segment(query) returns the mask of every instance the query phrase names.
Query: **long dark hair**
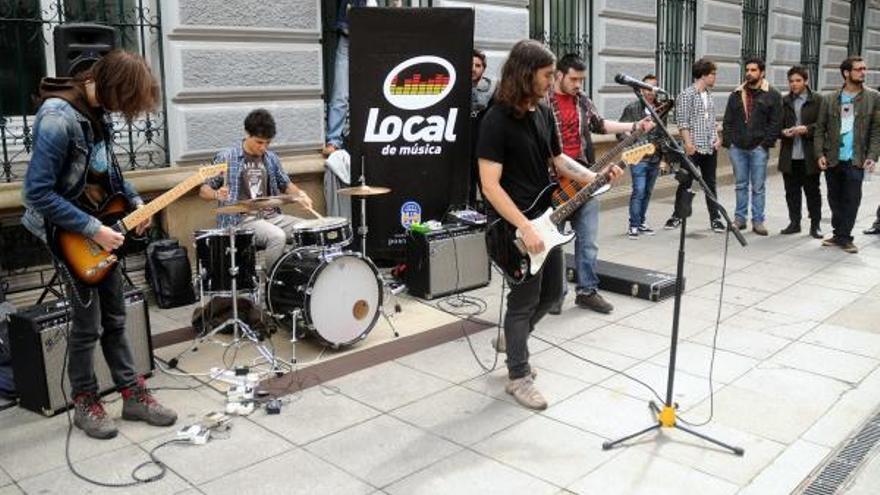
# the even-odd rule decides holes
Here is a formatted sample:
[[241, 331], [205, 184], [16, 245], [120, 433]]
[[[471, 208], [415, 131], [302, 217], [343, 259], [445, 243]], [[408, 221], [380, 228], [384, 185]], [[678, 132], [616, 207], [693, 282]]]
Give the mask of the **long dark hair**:
[[535, 75], [540, 68], [553, 65], [555, 61], [554, 54], [538, 42], [533, 40], [522, 40], [515, 44], [502, 68], [501, 80], [494, 98], [500, 103], [510, 106], [518, 116], [524, 115], [528, 110], [529, 106], [535, 104], [541, 96], [535, 93], [534, 86]]

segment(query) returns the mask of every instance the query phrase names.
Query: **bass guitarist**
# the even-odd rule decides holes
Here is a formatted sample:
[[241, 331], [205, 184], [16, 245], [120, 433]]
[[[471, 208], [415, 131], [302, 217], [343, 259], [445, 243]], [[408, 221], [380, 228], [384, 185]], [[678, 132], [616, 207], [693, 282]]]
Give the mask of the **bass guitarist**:
[[[502, 69], [501, 80], [495, 95], [496, 104], [488, 110], [481, 124], [477, 149], [482, 189], [491, 206], [490, 215], [518, 228], [525, 248], [533, 254], [544, 250], [543, 238], [524, 213], [551, 183], [550, 166], [559, 174], [585, 184], [592, 182], [597, 175], [563, 154], [553, 113], [541, 102], [553, 84], [555, 56], [536, 41], [522, 40], [513, 47]], [[543, 410], [548, 403], [534, 385], [534, 378], [529, 363], [528, 336], [538, 322], [562, 294], [562, 251], [554, 248], [549, 254], [541, 271], [510, 288], [504, 320], [504, 348], [507, 354], [508, 382], [504, 388], [520, 404], [530, 409]], [[614, 179], [622, 174], [618, 168], [610, 174]], [[550, 207], [549, 201], [543, 205], [537, 205], [539, 211]], [[496, 348], [501, 352], [502, 342], [496, 342]]]
[[[42, 101], [33, 125], [33, 152], [24, 181], [23, 196], [26, 211], [21, 223], [33, 233], [47, 243], [47, 227], [51, 225], [86, 236], [107, 252], [122, 246], [125, 237], [88, 213], [112, 193], [124, 193], [133, 207], [143, 207], [143, 201], [129, 183], [124, 180], [114, 155], [109, 112], [118, 112], [128, 120], [155, 107], [159, 97], [158, 85], [144, 59], [132, 53], [117, 50], [111, 52], [72, 78], [45, 78], [41, 83], [40, 93]], [[115, 437], [118, 430], [101, 405], [94, 369], [94, 352], [98, 339], [113, 379], [123, 398], [122, 418], [162, 426], [172, 425], [178, 419], [175, 412], [159, 404], [146, 389], [143, 377], [136, 373], [131, 347], [125, 333], [125, 311], [122, 276], [118, 268], [114, 269], [97, 287], [89, 288], [69, 277], [67, 291], [72, 314], [72, 325], [68, 339], [68, 372], [75, 410], [73, 423], [90, 437], [104, 439]], [[136, 229], [141, 234], [151, 223], [148, 219]]]

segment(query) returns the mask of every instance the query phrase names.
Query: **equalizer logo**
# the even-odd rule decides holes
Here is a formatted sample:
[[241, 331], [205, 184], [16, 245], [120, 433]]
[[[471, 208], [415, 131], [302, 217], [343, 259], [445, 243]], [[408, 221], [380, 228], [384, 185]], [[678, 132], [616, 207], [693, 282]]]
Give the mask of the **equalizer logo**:
[[456, 78], [456, 73], [452, 65], [444, 59], [436, 56], [419, 56], [407, 60], [399, 64], [390, 71], [385, 80], [383, 86], [384, 97], [393, 105], [403, 110], [417, 110], [426, 108], [442, 101], [451, 91], [454, 86]]
[[[396, 143], [382, 146], [380, 153], [387, 156], [441, 155], [443, 151], [442, 142], [455, 142], [457, 138], [455, 130], [459, 109], [455, 107], [448, 108], [444, 115], [427, 109], [425, 115], [396, 115], [393, 109], [386, 108], [384, 113], [378, 106], [369, 109], [364, 143]], [[450, 94], [456, 83], [456, 72], [451, 63], [440, 57], [427, 55], [410, 58], [396, 65], [386, 76], [382, 86], [383, 95], [390, 104], [400, 110], [412, 111], [426, 109], [439, 103]]]

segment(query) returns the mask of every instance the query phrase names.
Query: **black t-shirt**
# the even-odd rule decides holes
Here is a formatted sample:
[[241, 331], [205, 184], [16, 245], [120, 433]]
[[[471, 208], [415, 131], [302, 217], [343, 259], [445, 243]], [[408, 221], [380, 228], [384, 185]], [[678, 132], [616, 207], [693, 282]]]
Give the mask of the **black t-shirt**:
[[[493, 105], [486, 113], [480, 126], [480, 134], [477, 146], [477, 156], [500, 164], [504, 167], [501, 173], [501, 185], [519, 209], [524, 210], [530, 206], [538, 194], [551, 182], [547, 159], [559, 155], [562, 151], [559, 146], [559, 138], [556, 131], [556, 120], [553, 116], [553, 112], [543, 104], [539, 104], [536, 110], [528, 112], [522, 118], [518, 118], [511, 107], [504, 105]], [[550, 204], [538, 206], [546, 208]]]
[[[556, 123], [552, 111], [542, 104], [538, 105], [535, 111], [529, 111], [522, 118], [518, 118], [509, 106], [497, 104], [489, 108], [482, 119], [477, 149], [477, 157], [501, 163], [503, 167], [500, 184], [519, 209], [523, 210], [529, 207], [538, 195], [551, 181], [548, 166], [548, 159], [561, 153]], [[538, 205], [543, 208], [550, 205]]]

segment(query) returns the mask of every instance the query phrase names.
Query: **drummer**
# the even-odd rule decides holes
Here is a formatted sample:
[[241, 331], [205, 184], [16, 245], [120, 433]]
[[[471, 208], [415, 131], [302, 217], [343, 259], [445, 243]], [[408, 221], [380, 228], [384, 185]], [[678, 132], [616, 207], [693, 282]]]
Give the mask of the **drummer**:
[[[228, 163], [228, 172], [206, 180], [199, 190], [200, 198], [211, 201], [218, 201], [221, 206], [227, 206], [242, 201], [283, 194], [295, 196], [297, 202], [308, 208], [312, 208], [312, 201], [305, 192], [293, 184], [283, 169], [277, 154], [267, 148], [276, 134], [276, 124], [271, 114], [266, 109], [256, 109], [249, 113], [244, 121], [245, 137], [241, 142], [215, 156], [214, 163]], [[295, 224], [302, 222], [301, 218], [283, 214], [279, 207], [267, 207], [255, 214], [219, 214], [216, 219], [220, 228], [235, 226], [240, 229], [253, 230], [256, 246], [265, 247], [265, 269], [269, 270], [283, 253], [288, 238]]]

